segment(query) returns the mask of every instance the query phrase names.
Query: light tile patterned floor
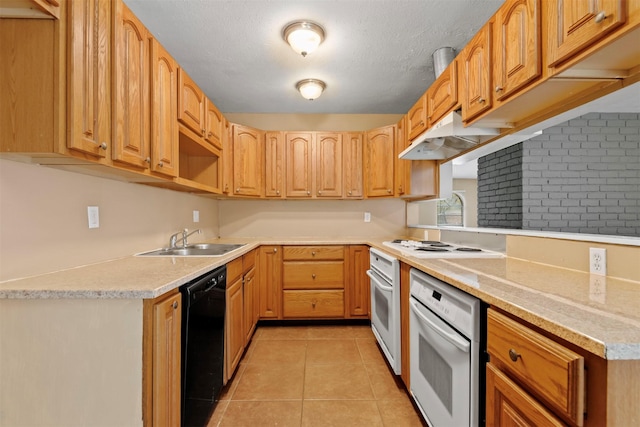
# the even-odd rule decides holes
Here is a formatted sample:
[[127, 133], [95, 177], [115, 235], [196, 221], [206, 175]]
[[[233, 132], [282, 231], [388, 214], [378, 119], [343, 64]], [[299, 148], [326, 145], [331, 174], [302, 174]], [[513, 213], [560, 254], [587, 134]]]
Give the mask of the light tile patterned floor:
[[253, 427], [274, 426], [371, 427], [380, 426], [425, 427], [400, 380], [395, 377], [386, 363], [369, 326], [266, 326], [258, 328], [233, 378], [225, 388], [208, 427]]

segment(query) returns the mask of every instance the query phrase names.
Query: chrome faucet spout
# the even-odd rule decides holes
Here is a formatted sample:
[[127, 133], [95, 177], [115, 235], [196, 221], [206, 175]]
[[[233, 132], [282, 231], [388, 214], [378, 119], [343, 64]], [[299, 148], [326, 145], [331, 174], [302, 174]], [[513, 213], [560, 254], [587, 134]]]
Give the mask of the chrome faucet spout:
[[200, 234], [203, 232], [199, 229], [197, 229], [189, 233], [186, 228], [181, 231], [171, 235], [169, 245], [170, 249], [176, 248], [178, 244], [178, 241], [181, 241], [183, 249], [188, 245], [188, 237], [195, 233]]

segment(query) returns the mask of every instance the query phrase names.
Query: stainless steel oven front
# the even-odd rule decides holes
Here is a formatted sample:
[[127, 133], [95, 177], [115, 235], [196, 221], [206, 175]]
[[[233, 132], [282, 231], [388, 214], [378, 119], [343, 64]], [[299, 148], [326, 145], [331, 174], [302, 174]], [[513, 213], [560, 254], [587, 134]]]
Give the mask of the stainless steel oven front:
[[401, 372], [400, 323], [400, 298], [399, 261], [394, 257], [372, 247], [370, 251], [370, 268], [367, 272], [371, 280], [371, 322], [372, 330], [393, 371], [399, 376]]
[[410, 305], [410, 384], [413, 397], [428, 424], [434, 427], [449, 427], [478, 426], [483, 424], [484, 412], [481, 408], [481, 381], [483, 377], [481, 363], [483, 350], [481, 344], [481, 305], [480, 300], [456, 288], [418, 270], [412, 269], [410, 275], [411, 288]]

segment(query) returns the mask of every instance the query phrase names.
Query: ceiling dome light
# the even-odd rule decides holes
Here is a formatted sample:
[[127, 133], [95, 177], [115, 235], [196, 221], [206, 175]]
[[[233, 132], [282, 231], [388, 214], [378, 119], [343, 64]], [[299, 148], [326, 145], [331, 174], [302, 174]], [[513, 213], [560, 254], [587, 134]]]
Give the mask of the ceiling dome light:
[[324, 39], [325, 34], [323, 28], [319, 25], [310, 21], [296, 21], [287, 25], [283, 30], [283, 38], [290, 45], [293, 50], [304, 57], [315, 50], [320, 45]]
[[319, 97], [323, 92], [327, 85], [323, 81], [316, 79], [306, 79], [299, 81], [296, 85], [296, 87], [303, 97], [309, 100], [313, 100]]

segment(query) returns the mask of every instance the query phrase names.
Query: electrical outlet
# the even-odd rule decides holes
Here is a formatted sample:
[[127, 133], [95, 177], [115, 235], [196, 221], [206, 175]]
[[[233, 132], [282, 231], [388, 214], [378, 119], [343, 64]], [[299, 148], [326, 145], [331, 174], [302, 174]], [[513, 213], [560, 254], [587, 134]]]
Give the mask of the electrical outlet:
[[589, 260], [590, 274], [596, 274], [606, 276], [606, 249], [602, 248], [590, 248], [589, 253]]
[[193, 221], [194, 223], [198, 223], [199, 221], [199, 212], [198, 210], [194, 210], [193, 213]]
[[371, 221], [371, 216], [370, 212], [365, 212], [364, 215], [364, 222], [366, 222], [367, 223]]
[[594, 301], [602, 304], [606, 304], [606, 277], [594, 274], [590, 274], [590, 279], [589, 298]]
[[97, 206], [88, 206], [87, 210], [88, 214], [88, 226], [90, 229], [95, 228], [99, 228], [99, 207]]

